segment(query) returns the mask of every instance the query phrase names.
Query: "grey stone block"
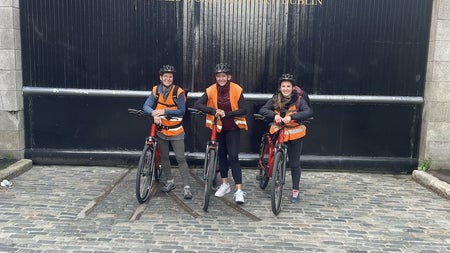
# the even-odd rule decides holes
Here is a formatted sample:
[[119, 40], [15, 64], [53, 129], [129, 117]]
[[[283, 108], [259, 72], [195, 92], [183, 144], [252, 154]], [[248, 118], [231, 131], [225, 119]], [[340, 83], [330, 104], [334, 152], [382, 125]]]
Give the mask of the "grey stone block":
[[437, 20], [436, 33], [436, 40], [450, 40], [450, 20]]
[[432, 81], [450, 81], [450, 61], [446, 62], [441, 61], [437, 61], [432, 65], [434, 65], [432, 75]]
[[14, 70], [15, 68], [14, 63], [15, 65], [15, 59], [14, 50], [0, 50], [0, 70]]
[[13, 12], [12, 7], [0, 7], [0, 29], [8, 29], [13, 28]]
[[429, 95], [425, 98], [425, 102], [431, 101], [440, 102], [446, 102], [450, 103], [450, 82], [434, 82], [432, 83], [427, 83], [426, 89], [427, 91], [427, 95]]
[[13, 2], [12, 0], [0, 0], [0, 6], [12, 6]]
[[23, 101], [22, 92], [20, 91], [0, 91], [0, 97], [1, 95], [0, 102], [0, 110], [11, 111], [18, 111], [23, 110]]
[[0, 90], [17, 90], [17, 79], [16, 81], [17, 76], [16, 72], [11, 70], [5, 71], [1, 71], [0, 69]]
[[19, 131], [0, 131], [0, 150], [19, 150], [20, 146], [20, 140]]
[[440, 0], [439, 3], [438, 18], [441, 19], [450, 19], [450, 0]]
[[11, 50], [14, 49], [15, 46], [14, 31], [13, 29], [0, 29], [0, 49], [7, 49]]
[[[441, 41], [435, 41], [435, 54], [434, 59], [437, 61], [450, 61], [450, 41], [445, 41], [439, 40]], [[450, 33], [450, 29], [446, 32]]]
[[23, 113], [21, 112], [16, 112], [0, 111], [0, 131], [18, 131], [22, 129], [23, 125]]
[[[437, 142], [449, 142], [448, 146], [449, 144], [450, 146], [450, 135], [448, 134], [450, 131], [450, 122], [430, 122], [428, 123], [427, 136], [427, 140], [428, 142], [432, 141]], [[449, 154], [450, 154], [450, 153], [446, 153]]]
[[430, 102], [429, 104], [429, 108], [428, 115], [427, 119], [432, 122], [439, 122], [450, 123], [450, 101], [448, 102]]

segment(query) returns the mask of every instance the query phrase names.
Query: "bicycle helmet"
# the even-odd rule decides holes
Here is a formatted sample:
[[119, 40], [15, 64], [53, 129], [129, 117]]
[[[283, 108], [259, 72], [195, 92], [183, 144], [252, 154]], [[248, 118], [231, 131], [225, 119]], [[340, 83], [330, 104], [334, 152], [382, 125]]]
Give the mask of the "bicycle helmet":
[[289, 81], [294, 85], [296, 85], [296, 81], [294, 75], [287, 73], [281, 75], [278, 81], [280, 85], [282, 81]]
[[220, 63], [216, 65], [215, 70], [215, 74], [220, 73], [221, 73], [231, 74], [231, 68], [229, 64], [225, 63]]
[[164, 65], [160, 68], [159, 73], [161, 75], [163, 75], [165, 73], [174, 73], [176, 72], [174, 67], [171, 65]]

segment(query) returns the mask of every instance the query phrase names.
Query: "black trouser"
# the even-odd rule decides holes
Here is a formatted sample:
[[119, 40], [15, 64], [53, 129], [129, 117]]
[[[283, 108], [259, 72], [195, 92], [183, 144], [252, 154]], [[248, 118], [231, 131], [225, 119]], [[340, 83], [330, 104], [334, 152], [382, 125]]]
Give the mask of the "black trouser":
[[299, 186], [300, 182], [301, 174], [300, 157], [302, 148], [302, 138], [286, 142], [288, 149], [288, 156], [289, 164], [291, 169], [291, 173], [293, 189], [299, 190]]
[[222, 178], [228, 178], [228, 169], [231, 165], [232, 174], [235, 184], [242, 184], [242, 173], [238, 156], [240, 148], [240, 130], [232, 130], [230, 131], [223, 131], [218, 134], [219, 148], [219, 167]]

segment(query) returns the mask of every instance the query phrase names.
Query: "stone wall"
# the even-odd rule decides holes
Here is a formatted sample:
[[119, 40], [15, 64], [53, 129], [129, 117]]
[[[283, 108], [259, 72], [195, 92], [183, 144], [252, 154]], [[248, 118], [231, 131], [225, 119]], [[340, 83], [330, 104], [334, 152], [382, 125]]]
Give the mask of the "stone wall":
[[431, 167], [435, 169], [441, 168], [446, 169], [450, 169], [450, 0], [434, 0], [431, 28], [427, 75], [425, 88], [423, 118], [421, 137], [420, 160], [431, 158], [432, 162]]
[[0, 0], [0, 157], [13, 158], [23, 158], [24, 154], [24, 132], [22, 80], [21, 61], [20, 23], [19, 10], [19, 0]]

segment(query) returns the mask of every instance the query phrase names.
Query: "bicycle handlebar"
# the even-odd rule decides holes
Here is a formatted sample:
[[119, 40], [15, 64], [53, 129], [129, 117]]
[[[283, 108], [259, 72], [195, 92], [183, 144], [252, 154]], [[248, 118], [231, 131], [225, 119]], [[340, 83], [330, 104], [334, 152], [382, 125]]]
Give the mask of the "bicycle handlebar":
[[[253, 117], [257, 120], [261, 120], [267, 122], [272, 122], [273, 120], [266, 117], [260, 114], [256, 113], [252, 115], [254, 116]], [[303, 124], [307, 124], [311, 122], [314, 118], [312, 117], [310, 117], [305, 120], [303, 120], [299, 123]]]
[[149, 116], [151, 115], [146, 112], [145, 111], [136, 109], [128, 108], [128, 113], [133, 115], [140, 116]]

